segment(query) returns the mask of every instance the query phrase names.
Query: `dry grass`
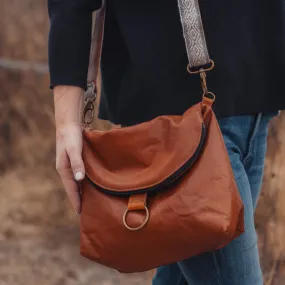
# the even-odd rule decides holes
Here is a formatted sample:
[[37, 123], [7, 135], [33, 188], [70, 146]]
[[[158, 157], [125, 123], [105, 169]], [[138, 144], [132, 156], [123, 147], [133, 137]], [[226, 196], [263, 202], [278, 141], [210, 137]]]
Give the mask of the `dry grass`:
[[55, 285], [96, 284], [101, 285], [122, 284], [126, 285], [139, 284], [144, 285], [148, 284], [151, 277], [150, 273], [131, 275], [121, 275], [114, 271], [100, 266], [87, 260], [79, 255], [79, 223], [78, 218], [71, 208], [54, 168], [55, 150], [55, 134], [53, 119], [52, 96], [48, 94], [47, 76], [31, 72], [19, 73], [0, 69], [0, 102], [6, 102], [0, 105], [0, 144], [1, 148], [0, 159], [1, 170], [0, 183], [0, 246], [0, 285], [20, 285], [24, 284], [37, 285]]
[[[52, 100], [48, 87], [49, 82], [47, 74], [41, 74], [30, 71], [15, 71], [0, 68], [0, 202], [0, 285], [76, 285], [141, 284], [146, 285], [150, 283], [151, 273], [127, 276], [120, 275], [113, 271], [99, 266], [79, 256], [78, 249], [78, 218], [71, 209], [54, 168], [55, 146]], [[284, 224], [285, 216], [285, 178], [284, 174], [285, 164], [285, 114], [274, 121], [270, 133], [263, 190], [256, 216], [256, 223], [259, 235], [260, 252], [264, 273], [265, 285], [285, 285], [285, 265], [284, 252], [285, 228]], [[0, 12], [0, 56], [12, 59], [47, 62], [47, 35], [48, 25], [46, 9], [46, 0], [2, 0]], [[106, 123], [101, 122], [97, 125], [100, 129], [106, 127]]]
[[265, 285], [281, 285], [285, 284], [284, 259], [285, 255], [285, 207], [284, 209], [285, 201], [285, 178], [284, 174], [285, 166], [285, 114], [283, 113], [278, 118], [274, 119], [271, 125], [268, 141], [268, 147], [265, 171], [262, 193], [256, 215], [256, 223], [262, 245], [260, 248], [265, 278]]

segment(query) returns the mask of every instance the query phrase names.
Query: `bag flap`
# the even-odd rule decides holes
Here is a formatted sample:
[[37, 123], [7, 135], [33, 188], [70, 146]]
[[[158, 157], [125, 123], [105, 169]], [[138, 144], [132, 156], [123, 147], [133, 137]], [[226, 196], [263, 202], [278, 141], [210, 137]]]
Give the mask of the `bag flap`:
[[93, 130], [83, 132], [83, 158], [88, 179], [94, 184], [97, 189], [116, 195], [129, 195], [133, 193], [152, 191], [160, 189], [170, 185], [191, 167], [198, 157], [201, 152], [205, 138], [205, 128], [203, 122], [201, 111], [201, 104], [197, 104], [191, 108], [182, 116], [164, 116], [158, 117], [148, 122], [133, 126], [120, 129], [115, 129], [105, 132]]

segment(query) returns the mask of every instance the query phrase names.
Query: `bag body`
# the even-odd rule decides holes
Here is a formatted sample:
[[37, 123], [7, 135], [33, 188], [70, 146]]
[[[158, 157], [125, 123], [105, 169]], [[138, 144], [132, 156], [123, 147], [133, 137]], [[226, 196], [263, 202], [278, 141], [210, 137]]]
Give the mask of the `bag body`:
[[210, 105], [204, 101], [192, 107], [182, 116], [161, 116], [151, 121], [134, 126], [104, 132], [93, 130], [84, 132], [83, 158], [86, 169], [86, 177], [82, 184], [81, 245], [81, 254], [86, 257], [106, 266], [128, 273], [146, 271], [167, 264], [180, 261], [195, 255], [223, 247], [244, 231], [244, 220], [243, 205], [235, 181], [225, 145], [217, 121]]
[[[164, 265], [181, 261], [192, 256], [221, 248], [244, 232], [244, 208], [238, 191], [228, 155], [218, 123], [211, 107], [216, 96], [207, 90], [206, 73], [214, 67], [214, 62], [210, 60], [206, 44], [199, 7], [197, 0], [177, 0], [189, 63], [187, 69], [190, 74], [199, 74], [203, 91], [202, 101], [189, 109], [181, 116], [160, 116], [150, 121], [133, 126], [107, 131], [89, 130], [87, 127], [83, 133], [83, 159], [86, 171], [86, 178], [81, 182], [82, 206], [80, 238], [80, 251], [82, 255], [103, 265], [128, 273], [145, 271]], [[83, 112], [83, 123], [87, 126], [92, 122], [94, 109], [93, 103], [96, 97], [96, 81], [98, 74], [102, 45], [105, 11], [105, 0], [103, 6], [96, 16], [88, 76], [89, 85], [85, 95], [85, 106]]]

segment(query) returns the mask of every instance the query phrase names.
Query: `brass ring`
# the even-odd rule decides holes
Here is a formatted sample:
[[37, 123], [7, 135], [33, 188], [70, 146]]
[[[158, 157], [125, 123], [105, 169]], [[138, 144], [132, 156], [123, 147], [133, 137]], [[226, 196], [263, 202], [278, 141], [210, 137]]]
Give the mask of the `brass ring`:
[[198, 73], [211, 71], [215, 66], [215, 65], [214, 61], [210, 59], [210, 63], [211, 65], [210, 67], [205, 69], [203, 68], [200, 69], [196, 71], [191, 71], [191, 68], [189, 64], [187, 66], [187, 71], [191, 74], [198, 74]]
[[132, 211], [129, 210], [129, 209], [126, 210], [123, 217], [123, 221], [124, 225], [128, 230], [133, 231], [137, 231], [141, 229], [146, 225], [148, 221], [150, 216], [148, 208], [145, 205], [144, 207], [146, 215], [144, 222], [139, 226], [134, 228], [131, 227], [127, 225], [126, 218], [127, 218], [127, 214]]
[[[209, 100], [212, 100], [214, 102], [216, 98], [215, 94], [211, 92], [207, 92], [203, 94], [203, 100], [205, 98]], [[207, 97], [207, 95], [211, 95], [212, 97], [213, 98]]]

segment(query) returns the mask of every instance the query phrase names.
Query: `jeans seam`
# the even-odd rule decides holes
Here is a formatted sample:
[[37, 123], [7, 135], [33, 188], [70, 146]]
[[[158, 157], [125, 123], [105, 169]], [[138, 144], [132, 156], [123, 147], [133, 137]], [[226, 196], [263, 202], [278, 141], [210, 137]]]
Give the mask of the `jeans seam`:
[[215, 251], [214, 253], [213, 251], [212, 254], [213, 261], [217, 275], [217, 277], [218, 285], [222, 285], [221, 280], [220, 276], [221, 278], [221, 276], [217, 260], [216, 255]]
[[181, 271], [180, 278], [178, 279], [178, 283], [175, 284], [178, 285], [183, 285], [186, 283], [182, 284], [181, 281], [183, 276], [184, 279], [184, 276], [182, 272]]
[[260, 113], [256, 116], [252, 132], [249, 139], [248, 147], [247, 152], [243, 160], [242, 161], [243, 164], [245, 165], [248, 161], [251, 156], [252, 148], [253, 150], [254, 139], [256, 135], [261, 122], [262, 116], [264, 114]]

